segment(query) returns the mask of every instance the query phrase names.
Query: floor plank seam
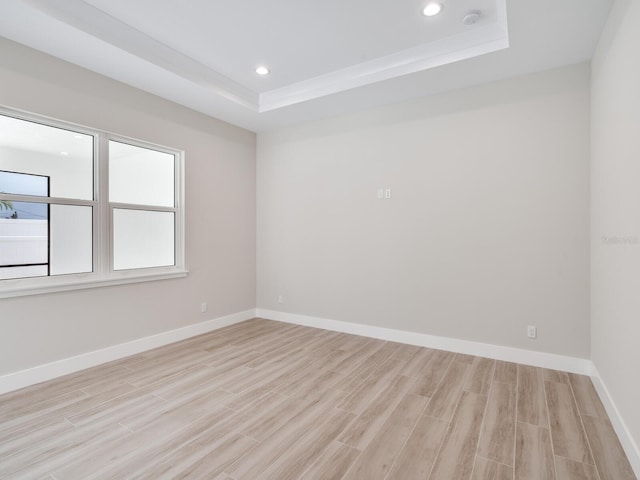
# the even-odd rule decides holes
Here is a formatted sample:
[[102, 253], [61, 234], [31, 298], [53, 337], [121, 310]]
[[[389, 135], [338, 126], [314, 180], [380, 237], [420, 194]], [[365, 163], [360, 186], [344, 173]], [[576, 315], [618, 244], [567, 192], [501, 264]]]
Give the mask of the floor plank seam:
[[[426, 409], [429, 402], [427, 401], [422, 409], [420, 413], [417, 417], [411, 429], [408, 433], [404, 441], [399, 449], [393, 461], [389, 467], [389, 471], [385, 476], [385, 480], [391, 474], [394, 469], [394, 467], [401, 456], [401, 454], [408, 442], [416, 428], [423, 414]], [[410, 394], [406, 393], [405, 396]]]
[[243, 432], [239, 433], [243, 436], [256, 442], [259, 444], [263, 442], [262, 441], [250, 435]]
[[[462, 398], [462, 394], [457, 399], [455, 408], [453, 409], [453, 413], [451, 417], [447, 422], [447, 428], [441, 440], [429, 472], [426, 478], [428, 480], [430, 479], [440, 456], [441, 451], [453, 425], [452, 421], [459, 406]], [[425, 411], [426, 411], [440, 385], [444, 380], [446, 373], [452, 366], [455, 356], [452, 356], [451, 361], [447, 365], [445, 372], [434, 390], [432, 395], [425, 406]], [[435, 416], [426, 415], [426, 416], [440, 420], [444, 420]], [[432, 356], [427, 363], [427, 364], [434, 360]]]
[[132, 433], [136, 433], [135, 431], [126, 425], [120, 422], [118, 422], [118, 424], [127, 430]]
[[[444, 434], [441, 439], [439, 443], [438, 449], [436, 455], [434, 456], [434, 460], [432, 464], [426, 479], [426, 480], [430, 480], [438, 460], [444, 444], [447, 437], [453, 425], [451, 421], [447, 422], [447, 427]], [[429, 418], [435, 418], [434, 416]]]
[[75, 424], [67, 418], [64, 418], [64, 420], [70, 424], [75, 428], [76, 428], [79, 426]]
[[[516, 365], [516, 380], [515, 384], [516, 394], [514, 430], [514, 442], [512, 451], [513, 459], [512, 478], [516, 479], [517, 450], [517, 428], [519, 419], [520, 381], [519, 369]], [[496, 370], [494, 370], [494, 380], [496, 375], [497, 365], [496, 365]]]
[[[489, 405], [489, 400], [495, 384], [493, 377], [489, 389], [487, 393], [483, 414], [478, 434], [475, 451], [473, 463], [469, 478], [473, 478], [473, 477], [477, 462], [479, 447], [480, 449], [480, 439], [484, 429], [487, 412]], [[494, 375], [495, 377], [495, 370]]]
[[554, 437], [551, 426], [551, 417], [548, 403], [547, 394], [547, 389], [543, 374], [542, 383], [542, 388], [544, 393], [545, 407], [547, 414], [547, 426], [549, 434], [549, 438], [551, 443], [551, 452], [553, 460], [554, 473], [556, 480], [561, 480], [558, 476], [558, 470], [556, 460], [556, 449], [555, 444]]
[[364, 453], [364, 449], [361, 451], [357, 449], [355, 449], [359, 452], [349, 467], [345, 472], [341, 479], [342, 480], [346, 479], [348, 478], [350, 473], [357, 464], [358, 466], [358, 462], [360, 458]]
[[497, 461], [499, 460], [492, 459], [482, 455], [476, 455], [477, 458], [479, 458], [501, 465], [511, 468], [513, 468], [513, 465], [506, 464], [503, 462]]
[[[362, 450], [352, 445], [350, 445], [342, 441], [341, 441], [337, 438], [336, 437], [333, 441], [340, 444], [344, 446], [352, 449], [357, 450], [360, 452], [362, 452], [363, 448]], [[339, 435], [338, 436], [339, 438]]]
[[[455, 356], [452, 356], [450, 361], [447, 364], [444, 372], [435, 387], [432, 391], [432, 395], [429, 397], [424, 397], [428, 399], [427, 403], [425, 407], [425, 413], [428, 408], [436, 393], [439, 389], [442, 383], [444, 382], [448, 372], [452, 368]], [[421, 369], [421, 371], [435, 359], [433, 355], [428, 361]], [[414, 382], [415, 383], [419, 377], [415, 377]], [[443, 420], [437, 417], [433, 417], [438, 419]], [[450, 423], [451, 418], [448, 422]]]
[[587, 416], [581, 413], [577, 403], [573, 386], [571, 381], [569, 381], [569, 385], [576, 408], [578, 412], [578, 416], [580, 420], [580, 425], [583, 431], [589, 450], [598, 478], [601, 479], [602, 475], [600, 471], [600, 467], [598, 465], [599, 462], [596, 462], [596, 457], [594, 453], [593, 449], [591, 445], [591, 440], [587, 434], [586, 429], [584, 425], [583, 416]]

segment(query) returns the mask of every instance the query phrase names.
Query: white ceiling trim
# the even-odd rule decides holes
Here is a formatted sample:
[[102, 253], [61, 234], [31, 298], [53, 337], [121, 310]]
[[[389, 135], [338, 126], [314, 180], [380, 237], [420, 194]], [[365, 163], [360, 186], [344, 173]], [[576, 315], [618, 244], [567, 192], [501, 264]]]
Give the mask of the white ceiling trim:
[[82, 0], [24, 0], [28, 4], [45, 14], [111, 45], [191, 82], [254, 112], [267, 112], [340, 92], [421, 71], [504, 49], [509, 47], [506, 7], [506, 0], [497, 1], [497, 21], [485, 26], [472, 27], [468, 32], [452, 36], [372, 60], [259, 94], [188, 56], [176, 50]]
[[506, 26], [494, 24], [396, 53], [283, 87], [262, 93], [259, 98], [259, 112], [265, 112], [351, 89], [471, 58], [510, 47]]
[[24, 0], [27, 4], [56, 19], [135, 56], [188, 80], [249, 109], [258, 110], [258, 94], [210, 68], [162, 43], [99, 9], [81, 0]]

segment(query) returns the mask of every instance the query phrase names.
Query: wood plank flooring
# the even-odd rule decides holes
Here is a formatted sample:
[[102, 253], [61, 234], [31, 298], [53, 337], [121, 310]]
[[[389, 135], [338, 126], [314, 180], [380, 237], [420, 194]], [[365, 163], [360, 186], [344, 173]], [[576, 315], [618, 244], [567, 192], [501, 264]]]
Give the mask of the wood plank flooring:
[[458, 480], [575, 480], [627, 480], [636, 479], [589, 377], [264, 320], [254, 319], [194, 338], [0, 396], [0, 479], [96, 480], [103, 479], [324, 480]]

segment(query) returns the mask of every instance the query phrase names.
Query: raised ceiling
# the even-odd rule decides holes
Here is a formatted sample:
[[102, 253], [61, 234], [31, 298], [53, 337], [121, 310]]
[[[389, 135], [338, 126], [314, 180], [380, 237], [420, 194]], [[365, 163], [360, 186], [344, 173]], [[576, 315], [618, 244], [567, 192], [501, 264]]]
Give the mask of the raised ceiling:
[[[259, 131], [418, 97], [590, 59], [610, 8], [611, 0], [439, 0], [444, 10], [435, 17], [424, 17], [421, 12], [428, 0], [326, 0], [313, 2], [306, 0], [100, 0], [2, 0], [0, 7], [0, 35], [139, 88], [254, 131]], [[461, 18], [472, 9], [482, 11], [479, 21], [472, 25], [464, 25]], [[257, 65], [267, 65], [271, 73], [264, 77], [254, 73]]]

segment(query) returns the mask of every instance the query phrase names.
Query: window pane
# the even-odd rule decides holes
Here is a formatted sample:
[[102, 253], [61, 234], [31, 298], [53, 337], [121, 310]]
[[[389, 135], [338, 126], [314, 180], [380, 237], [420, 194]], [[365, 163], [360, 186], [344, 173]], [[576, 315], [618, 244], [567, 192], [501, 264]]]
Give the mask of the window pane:
[[12, 172], [0, 170], [0, 193], [23, 195], [42, 196], [49, 196], [49, 176], [44, 176]]
[[[36, 175], [48, 178], [49, 192], [37, 193], [37, 195], [88, 200], [93, 200], [93, 136], [5, 116], [0, 114], [0, 170], [4, 171]], [[17, 191], [21, 187], [16, 184], [12, 187], [1, 187], [0, 191], [5, 193], [26, 194], [26, 191]], [[4, 182], [11, 179], [4, 178]], [[8, 192], [2, 188], [9, 188]]]
[[18, 278], [48, 275], [48, 260], [49, 256], [48, 241], [48, 205], [44, 204], [24, 202], [6, 202], [1, 204], [8, 208], [0, 207], [0, 279]]
[[57, 275], [79, 273], [87, 273], [93, 271], [92, 246], [92, 222], [92, 207], [86, 206], [53, 205], [50, 208], [50, 275]]
[[167, 266], [175, 265], [174, 250], [174, 213], [138, 210], [113, 209], [113, 242], [114, 270]]
[[109, 141], [109, 201], [115, 203], [123, 203], [169, 207], [174, 207], [174, 167], [175, 159], [174, 155], [118, 142]]

